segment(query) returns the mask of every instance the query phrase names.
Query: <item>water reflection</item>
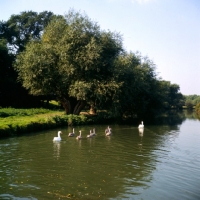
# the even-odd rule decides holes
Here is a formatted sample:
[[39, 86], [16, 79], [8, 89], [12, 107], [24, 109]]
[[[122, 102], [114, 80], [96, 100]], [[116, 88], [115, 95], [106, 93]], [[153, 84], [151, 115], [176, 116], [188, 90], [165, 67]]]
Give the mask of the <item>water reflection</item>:
[[185, 112], [186, 111], [168, 110], [170, 111], [166, 111], [166, 112], [161, 114], [161, 115], [154, 117], [149, 117], [145, 118], [145, 124], [149, 124], [153, 125], [151, 124], [158, 125], [176, 125], [181, 124], [186, 120], [187, 116]]
[[200, 168], [200, 159], [195, 159], [200, 157], [200, 149], [199, 145], [200, 141], [198, 130], [200, 130], [200, 125], [195, 121], [187, 121], [181, 125], [177, 124], [169, 125], [145, 125], [145, 129], [140, 129], [136, 126], [112, 125], [113, 133], [111, 137], [105, 137], [105, 126], [95, 125], [98, 134], [92, 138], [85, 138], [91, 128], [92, 127], [86, 126], [76, 128], [83, 131], [83, 136], [82, 140], [78, 140], [74, 137], [68, 137], [69, 130], [63, 129], [62, 141], [53, 143], [51, 139], [55, 134], [55, 130], [45, 132], [31, 136], [17, 137], [13, 141], [8, 139], [0, 140], [0, 193], [9, 196], [13, 196], [22, 198], [41, 199], [97, 199], [159, 199], [163, 196], [167, 199], [196, 199], [191, 197], [191, 194], [198, 199], [198, 188]]
[[54, 157], [59, 158], [60, 156], [60, 152], [61, 142], [57, 141], [53, 141], [54, 155]]
[[77, 142], [80, 149], [82, 146], [82, 141], [83, 137], [82, 139], [76, 139]]
[[142, 140], [144, 133], [144, 128], [140, 128], [138, 129], [139, 133], [140, 141], [139, 141], [138, 145], [140, 152], [142, 149]]
[[184, 110], [183, 112], [186, 118], [191, 119], [197, 119], [195, 118], [200, 119], [200, 116], [197, 115], [196, 112], [195, 112], [192, 110]]

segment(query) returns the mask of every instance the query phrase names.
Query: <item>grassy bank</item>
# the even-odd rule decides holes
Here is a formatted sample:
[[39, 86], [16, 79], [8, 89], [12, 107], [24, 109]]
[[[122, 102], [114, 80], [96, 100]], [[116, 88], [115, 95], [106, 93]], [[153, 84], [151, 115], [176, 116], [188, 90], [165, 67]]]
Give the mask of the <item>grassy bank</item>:
[[[123, 123], [135, 125], [138, 125], [140, 121], [136, 118], [118, 119], [113, 117], [112, 114], [106, 111], [98, 111], [96, 115], [89, 115], [88, 112], [82, 112], [79, 116], [75, 115], [66, 115], [63, 110], [59, 110], [58, 108], [46, 109], [42, 108], [38, 109], [24, 109], [4, 108], [0, 108], [0, 138], [5, 137], [30, 133], [31, 132], [35, 132], [63, 126], [70, 126], [94, 124], [111, 124], [115, 122], [119, 124]], [[165, 115], [160, 115], [156, 117], [144, 118], [145, 124], [173, 124], [173, 122], [177, 123], [182, 121], [182, 114], [180, 115], [173, 110]]]
[[64, 126], [88, 125], [89, 124], [111, 123], [117, 119], [112, 118], [112, 114], [104, 111], [99, 112], [98, 115], [90, 115], [86, 112], [83, 112], [79, 115], [66, 115], [63, 110], [59, 110], [58, 108], [50, 109], [39, 108], [37, 109], [24, 109], [4, 108], [0, 108], [0, 138], [24, 134], [27, 133], [39, 131]]
[[90, 122], [92, 120], [88, 119], [85, 115], [75, 116], [77, 115], [65, 115], [63, 111], [44, 109], [43, 108], [39, 109], [21, 109], [7, 108], [5, 109], [0, 109], [0, 137], [6, 137], [15, 135], [19, 135], [25, 133], [33, 132], [42, 130], [46, 130], [51, 128], [55, 128], [61, 126], [75, 125], [86, 124]]

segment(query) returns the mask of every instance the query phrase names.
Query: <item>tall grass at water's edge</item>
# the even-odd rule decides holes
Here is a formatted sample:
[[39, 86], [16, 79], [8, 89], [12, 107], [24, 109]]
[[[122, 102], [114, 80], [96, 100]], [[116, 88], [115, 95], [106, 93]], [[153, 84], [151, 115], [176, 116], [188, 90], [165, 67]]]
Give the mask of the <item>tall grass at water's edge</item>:
[[0, 137], [6, 137], [28, 133], [43, 130], [45, 130], [62, 126], [73, 125], [78, 125], [88, 123], [92, 120], [86, 118], [86, 116], [82, 115], [76, 116], [78, 115], [65, 115], [63, 111], [56, 111], [40, 108], [42, 109], [21, 109], [7, 108], [3, 108], [5, 109], [0, 109]]

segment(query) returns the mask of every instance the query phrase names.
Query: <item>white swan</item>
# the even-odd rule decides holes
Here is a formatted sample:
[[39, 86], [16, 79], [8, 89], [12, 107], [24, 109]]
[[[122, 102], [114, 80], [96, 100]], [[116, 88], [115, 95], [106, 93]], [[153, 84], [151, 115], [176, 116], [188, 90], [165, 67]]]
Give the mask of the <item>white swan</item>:
[[139, 128], [144, 128], [144, 125], [142, 120], [141, 123], [138, 127]]
[[69, 137], [71, 137], [75, 136], [74, 128], [73, 127], [73, 132], [68, 134]]
[[63, 133], [60, 131], [58, 131], [58, 137], [54, 137], [53, 140], [54, 141], [61, 141], [60, 133], [61, 134]]
[[142, 137], [144, 132], [144, 128], [139, 128], [139, 136], [141, 136]]
[[92, 132], [90, 129], [90, 134], [86, 136], [88, 137], [86, 138], [90, 138], [93, 137]]
[[77, 140], [82, 139], [81, 133], [81, 129], [79, 132], [80, 132], [79, 136], [76, 137]]
[[106, 133], [106, 136], [111, 136], [112, 135], [111, 131], [111, 127], [110, 129], [109, 127]]
[[91, 133], [92, 136], [96, 136], [95, 127], [93, 130], [93, 133]]
[[109, 132], [110, 130], [111, 132], [111, 128], [108, 126], [105, 130], [105, 134]]

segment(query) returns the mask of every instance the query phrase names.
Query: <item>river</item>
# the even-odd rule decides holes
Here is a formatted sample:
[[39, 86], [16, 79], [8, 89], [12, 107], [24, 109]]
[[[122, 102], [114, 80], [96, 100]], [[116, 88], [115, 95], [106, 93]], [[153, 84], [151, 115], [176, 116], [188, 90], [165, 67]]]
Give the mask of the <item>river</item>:
[[[57, 129], [45, 131], [9, 138], [0, 139], [0, 199], [9, 199], [22, 200], [29, 199], [34, 200], [49, 199], [83, 199], [92, 200], [99, 199], [112, 200], [119, 199], [166, 200], [170, 199], [177, 200], [200, 200], [200, 121], [192, 117], [185, 117], [177, 122], [157, 125], [145, 124], [144, 131], [140, 132], [136, 126], [132, 125], [119, 125], [115, 124], [111, 125], [112, 133], [110, 137], [105, 136], [104, 131], [107, 125], [75, 126], [75, 134], [78, 135], [78, 131], [82, 130], [82, 139], [77, 141], [75, 137], [68, 137], [68, 133], [72, 131], [72, 127], [64, 127]], [[86, 138], [91, 128], [95, 128], [97, 135], [92, 138]], [[59, 129], [61, 132], [62, 142], [53, 142], [53, 137], [57, 136]]]

